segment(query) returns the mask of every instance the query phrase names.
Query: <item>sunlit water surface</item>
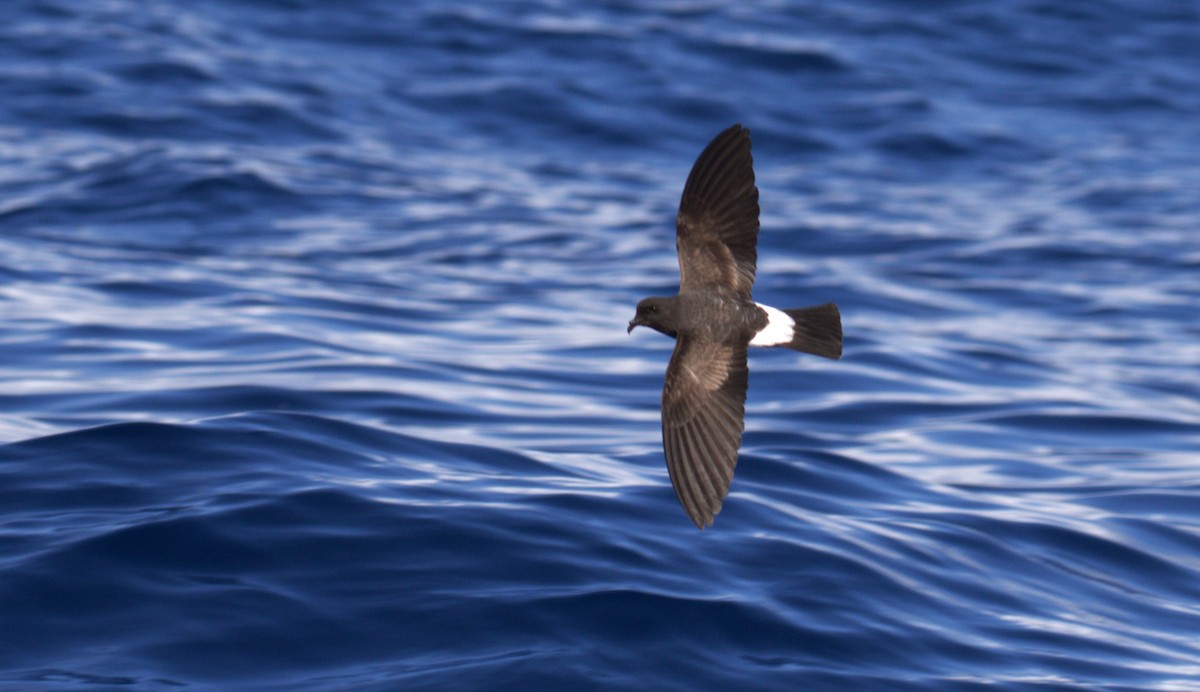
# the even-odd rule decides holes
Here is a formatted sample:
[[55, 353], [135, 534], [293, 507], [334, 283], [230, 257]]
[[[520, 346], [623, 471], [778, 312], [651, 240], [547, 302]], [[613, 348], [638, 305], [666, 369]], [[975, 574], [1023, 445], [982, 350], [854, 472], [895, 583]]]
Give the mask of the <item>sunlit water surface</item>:
[[[1200, 79], [1196, 5], [1187, 2], [829, 3], [475, 3], [170, 2], [18, 0], [0, 25], [0, 687], [20, 689], [101, 687], [307, 689], [1200, 689]], [[783, 308], [836, 300], [845, 316], [845, 360], [835, 363], [775, 350], [753, 352], [745, 440], [733, 491], [712, 530], [697, 532], [674, 499], [660, 452], [658, 398], [671, 341], [648, 331], [624, 332], [638, 298], [675, 291], [674, 208], [691, 162], [712, 135], [735, 121], [751, 127], [763, 211], [757, 299]]]

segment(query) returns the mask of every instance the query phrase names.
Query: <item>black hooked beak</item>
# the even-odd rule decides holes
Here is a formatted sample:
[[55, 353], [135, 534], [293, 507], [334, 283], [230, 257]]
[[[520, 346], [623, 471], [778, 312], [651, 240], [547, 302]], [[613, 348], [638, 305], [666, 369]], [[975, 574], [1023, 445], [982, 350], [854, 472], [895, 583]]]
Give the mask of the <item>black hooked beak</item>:
[[645, 326], [645, 323], [641, 320], [640, 316], [636, 316], [628, 323], [627, 334], [631, 333], [634, 328], [638, 326]]

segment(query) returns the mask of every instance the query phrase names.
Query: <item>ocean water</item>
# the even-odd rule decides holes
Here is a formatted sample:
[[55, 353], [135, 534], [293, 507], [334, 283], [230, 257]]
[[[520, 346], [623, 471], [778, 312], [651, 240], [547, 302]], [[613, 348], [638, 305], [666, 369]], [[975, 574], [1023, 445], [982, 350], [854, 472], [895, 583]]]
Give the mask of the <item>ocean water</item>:
[[[0, 26], [0, 689], [373, 689], [1200, 690], [1200, 8], [1192, 1], [833, 2], [415, 2], [14, 0]], [[711, 136], [736, 121], [751, 128], [762, 209], [757, 300], [782, 307], [837, 301], [847, 336], [840, 363], [766, 349], [753, 352], [744, 446], [732, 492], [713, 528], [697, 532], [673, 496], [661, 454], [658, 403], [671, 340], [645, 330], [624, 333], [637, 299], [676, 290], [673, 215], [689, 166]]]

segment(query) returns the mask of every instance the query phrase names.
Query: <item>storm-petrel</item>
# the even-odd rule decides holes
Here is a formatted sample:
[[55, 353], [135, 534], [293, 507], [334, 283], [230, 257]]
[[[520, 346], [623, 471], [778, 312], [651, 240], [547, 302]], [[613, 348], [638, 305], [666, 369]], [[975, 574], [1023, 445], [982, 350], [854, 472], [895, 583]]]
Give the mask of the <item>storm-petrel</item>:
[[756, 271], [756, 241], [759, 228], [758, 192], [753, 172], [749, 131], [737, 124], [718, 134], [699, 156], [686, 180], [676, 221], [676, 246], [680, 270], [679, 295], [642, 299], [627, 330], [644, 325], [677, 339], [666, 373], [662, 399], [663, 446], [670, 477], [677, 497], [696, 526], [702, 529], [719, 513], [732, 480], [744, 426], [744, 407], [748, 383], [747, 352], [749, 346], [781, 347], [834, 359], [841, 358], [842, 332], [838, 307], [832, 303], [806, 308], [781, 310], [754, 302], [750, 294]]

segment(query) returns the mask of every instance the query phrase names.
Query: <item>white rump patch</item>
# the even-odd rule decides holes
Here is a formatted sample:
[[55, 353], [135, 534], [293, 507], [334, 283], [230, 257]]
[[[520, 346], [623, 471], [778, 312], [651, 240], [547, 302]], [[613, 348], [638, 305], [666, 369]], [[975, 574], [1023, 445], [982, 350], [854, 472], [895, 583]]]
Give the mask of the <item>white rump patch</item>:
[[761, 304], [755, 303], [758, 307], [766, 312], [768, 317], [768, 324], [754, 336], [750, 342], [751, 346], [776, 346], [790, 343], [794, 337], [794, 320], [781, 310]]

